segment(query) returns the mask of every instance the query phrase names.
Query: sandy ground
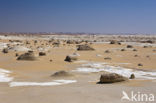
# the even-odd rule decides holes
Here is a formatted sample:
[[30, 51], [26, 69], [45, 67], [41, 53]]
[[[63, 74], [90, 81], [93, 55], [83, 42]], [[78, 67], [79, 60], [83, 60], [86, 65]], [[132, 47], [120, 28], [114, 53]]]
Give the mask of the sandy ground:
[[[43, 82], [48, 82], [54, 80], [60, 79], [75, 80], [78, 82], [74, 83], [55, 86], [33, 86], [9, 87], [9, 83], [0, 82], [0, 100], [3, 103], [58, 103], [62, 102], [69, 103], [128, 103], [128, 101], [121, 101], [122, 91], [125, 91], [130, 94], [131, 91], [145, 93], [151, 93], [156, 95], [155, 84], [156, 86], [156, 80], [139, 80], [135, 79], [127, 82], [108, 84], [95, 84], [99, 81], [100, 75], [104, 72], [92, 73], [85, 73], [73, 72], [74, 76], [68, 77], [59, 77], [57, 78], [51, 77], [52, 74], [60, 70], [64, 70], [70, 72], [75, 69], [82, 66], [82, 64], [89, 62], [108, 63], [112, 66], [119, 66], [136, 70], [148, 71], [155, 72], [156, 70], [156, 51], [156, 47], [152, 46], [153, 47], [143, 48], [143, 46], [138, 46], [134, 45], [133, 48], [126, 48], [126, 44], [119, 45], [115, 44], [101, 43], [94, 43], [90, 45], [96, 50], [94, 51], [76, 51], [76, 44], [68, 44], [64, 45], [62, 44], [58, 47], [54, 47], [49, 43], [50, 49], [46, 52], [46, 56], [39, 57], [39, 59], [35, 61], [17, 61], [15, 56], [15, 52], [21, 54], [25, 52], [21, 51], [8, 51], [10, 52], [5, 54], [0, 51], [0, 68], [13, 72], [9, 75], [15, 79], [12, 81]], [[36, 55], [38, 52], [35, 48], [43, 43], [43, 47], [45, 47], [47, 42], [46, 40], [40, 38], [40, 43], [34, 45], [33, 40], [26, 39], [31, 43], [27, 45], [25, 43], [24, 46], [30, 48], [35, 49]], [[84, 62], [65, 62], [64, 60], [67, 55], [76, 53], [80, 54], [78, 61], [86, 61]], [[0, 42], [4, 43], [9, 43], [9, 40], [5, 39], [1, 39]], [[105, 57], [111, 57], [111, 60], [104, 60]], [[105, 53], [106, 49], [110, 51], [110, 53]], [[143, 66], [138, 66], [139, 63], [143, 64]], [[124, 47], [126, 51], [121, 51]], [[133, 51], [134, 47], [138, 51]], [[138, 58], [133, 56], [138, 55]], [[24, 39], [23, 42], [27, 42]], [[48, 61], [52, 59], [52, 62]]]

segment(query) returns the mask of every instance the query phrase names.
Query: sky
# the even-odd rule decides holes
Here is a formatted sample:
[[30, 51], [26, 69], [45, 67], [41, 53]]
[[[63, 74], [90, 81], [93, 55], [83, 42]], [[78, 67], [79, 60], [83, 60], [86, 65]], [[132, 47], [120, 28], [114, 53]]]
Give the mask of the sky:
[[0, 0], [0, 32], [76, 32], [97, 33], [141, 33], [156, 34], [156, 0]]

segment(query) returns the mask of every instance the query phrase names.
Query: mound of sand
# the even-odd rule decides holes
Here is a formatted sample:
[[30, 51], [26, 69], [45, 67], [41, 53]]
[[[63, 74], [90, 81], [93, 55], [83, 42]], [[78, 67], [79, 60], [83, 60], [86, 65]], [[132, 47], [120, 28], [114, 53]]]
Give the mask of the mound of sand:
[[52, 77], [58, 77], [67, 76], [71, 76], [73, 75], [67, 72], [62, 70], [62, 71], [55, 72], [52, 76], [51, 74]]
[[78, 48], [76, 49], [79, 51], [86, 51], [91, 50], [95, 50], [95, 49], [88, 45], [77, 45]]
[[19, 60], [25, 60], [32, 61], [37, 60], [37, 57], [35, 57], [33, 52], [29, 52], [22, 54], [16, 59]]

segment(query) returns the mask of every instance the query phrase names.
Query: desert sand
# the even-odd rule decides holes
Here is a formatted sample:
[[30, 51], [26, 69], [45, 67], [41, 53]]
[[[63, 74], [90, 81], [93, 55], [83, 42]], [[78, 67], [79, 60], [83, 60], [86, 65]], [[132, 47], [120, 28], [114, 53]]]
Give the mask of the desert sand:
[[[151, 93], [156, 95], [156, 52], [156, 36], [146, 35], [66, 35], [62, 35], [58, 34], [52, 35], [41, 35], [37, 34], [29, 35], [24, 34], [12, 35], [6, 34], [8, 35], [0, 35], [0, 78], [0, 99], [2, 103], [67, 103], [128, 103], [128, 100], [122, 101], [122, 91], [126, 91], [129, 95], [131, 91], [145, 93]], [[102, 73], [111, 73], [113, 72], [122, 75], [129, 78], [131, 74], [135, 74], [135, 79], [129, 80], [124, 82], [105, 84], [97, 84]], [[29, 51], [33, 51], [36, 60], [16, 60], [22, 54]], [[84, 45], [86, 44], [95, 49], [82, 51], [77, 50], [77, 45]], [[62, 76], [51, 76], [56, 72], [61, 71], [61, 70], [65, 71], [73, 75], [68, 76], [64, 75]], [[67, 55], [76, 55], [77, 59], [71, 62], [64, 61]], [[120, 45], [116, 43], [114, 45], [109, 42], [113, 40], [120, 42]], [[47, 54], [39, 57], [39, 52], [43, 52]], [[4, 53], [3, 50], [7, 48], [8, 53]], [[129, 44], [132, 47], [128, 47]], [[7, 70], [6, 72], [2, 70]]]

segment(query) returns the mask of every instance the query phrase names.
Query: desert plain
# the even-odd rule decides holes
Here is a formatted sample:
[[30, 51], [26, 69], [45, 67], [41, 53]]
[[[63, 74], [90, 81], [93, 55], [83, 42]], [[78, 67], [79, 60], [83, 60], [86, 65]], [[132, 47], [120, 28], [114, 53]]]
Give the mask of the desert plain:
[[[45, 35], [41, 34], [2, 34], [0, 37], [0, 103], [130, 103], [134, 101], [122, 100], [123, 95], [123, 91], [127, 93], [130, 97], [132, 91], [136, 93], [137, 95], [146, 93], [149, 97], [151, 93], [156, 96], [156, 36], [154, 35], [92, 35], [86, 34], [82, 35], [76, 34], [71, 35], [67, 34], [49, 34]], [[100, 76], [105, 73], [115, 73], [123, 76], [129, 79], [122, 82], [112, 83], [98, 83], [100, 80]], [[32, 58], [21, 59], [23, 58], [20, 56], [26, 53], [33, 53]], [[156, 100], [152, 101], [143, 101], [143, 103], [155, 103]], [[134, 73], [135, 78], [129, 80], [130, 76]], [[80, 44], [82, 46], [86, 45], [87, 47], [80, 48]], [[65, 60], [68, 55], [70, 59]]]

